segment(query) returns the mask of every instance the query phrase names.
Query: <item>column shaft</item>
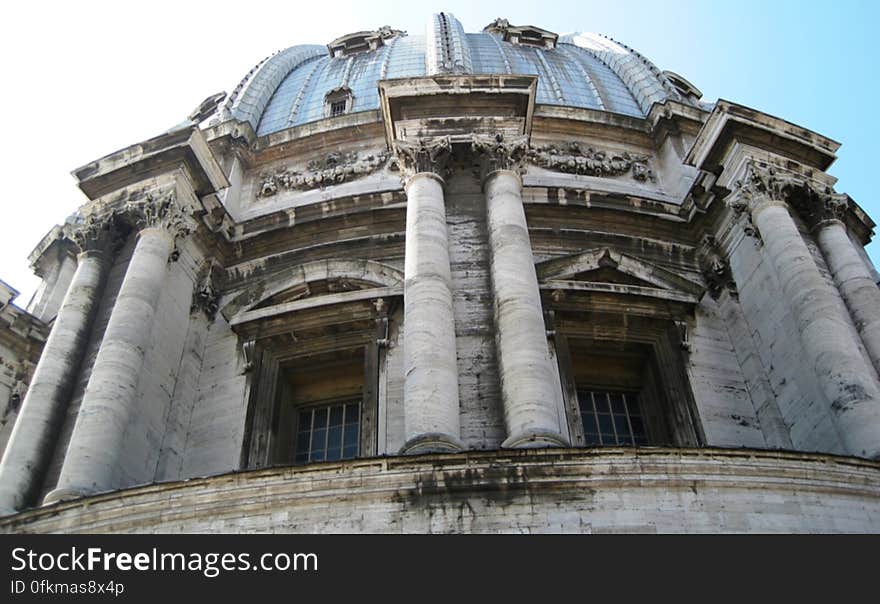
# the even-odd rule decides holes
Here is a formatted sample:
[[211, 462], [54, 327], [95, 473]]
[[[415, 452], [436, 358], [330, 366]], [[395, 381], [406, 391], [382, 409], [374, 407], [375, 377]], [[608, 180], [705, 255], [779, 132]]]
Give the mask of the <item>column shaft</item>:
[[785, 296], [793, 313], [810, 366], [818, 376], [843, 442], [851, 454], [871, 458], [880, 457], [880, 391], [873, 371], [859, 351], [846, 317], [835, 298], [836, 293], [822, 277], [787, 208], [781, 203], [767, 200], [756, 205], [751, 217], [761, 234]]
[[530, 241], [522, 202], [521, 181], [515, 171], [498, 170], [490, 173], [485, 182], [491, 264], [490, 270], [494, 297], [494, 313], [502, 392], [508, 436], [502, 446], [509, 447], [568, 446], [567, 440], [562, 434], [553, 384], [554, 376], [550, 361], [540, 296]]
[[14, 513], [32, 504], [42, 483], [46, 469], [52, 456], [76, 375], [82, 359], [106, 274], [106, 261], [102, 251], [88, 251], [79, 255], [78, 264], [36, 368], [0, 466], [0, 515]]
[[817, 231], [817, 239], [835, 282], [847, 306], [875, 369], [880, 375], [880, 290], [865, 265], [847, 234], [845, 225], [838, 220], [828, 220], [819, 224]]
[[49, 503], [120, 487], [119, 464], [126, 429], [137, 403], [136, 392], [168, 259], [173, 247], [173, 236], [161, 227], [150, 227], [141, 231], [96, 358], [55, 490], [47, 495], [44, 502]]
[[442, 180], [432, 173], [421, 172], [412, 176], [407, 183], [404, 307], [404, 397], [406, 442], [401, 451], [411, 453], [461, 449], [458, 380], [450, 262]]

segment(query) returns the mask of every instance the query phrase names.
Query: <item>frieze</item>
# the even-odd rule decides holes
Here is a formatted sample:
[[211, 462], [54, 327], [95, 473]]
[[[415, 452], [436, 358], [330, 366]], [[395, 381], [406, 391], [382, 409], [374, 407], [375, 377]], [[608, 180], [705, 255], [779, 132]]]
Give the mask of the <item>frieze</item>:
[[650, 166], [648, 156], [626, 152], [614, 152], [583, 146], [575, 141], [560, 145], [550, 144], [529, 148], [528, 158], [531, 163], [547, 169], [567, 173], [601, 177], [612, 177], [624, 175], [628, 173], [636, 180], [642, 182], [656, 182], [656, 178]]
[[362, 177], [375, 171], [386, 164], [389, 158], [389, 152], [370, 153], [361, 156], [356, 152], [331, 152], [322, 159], [310, 161], [303, 172], [283, 167], [273, 172], [262, 174], [257, 194], [258, 198], [272, 197], [282, 190], [308, 190], [342, 183]]

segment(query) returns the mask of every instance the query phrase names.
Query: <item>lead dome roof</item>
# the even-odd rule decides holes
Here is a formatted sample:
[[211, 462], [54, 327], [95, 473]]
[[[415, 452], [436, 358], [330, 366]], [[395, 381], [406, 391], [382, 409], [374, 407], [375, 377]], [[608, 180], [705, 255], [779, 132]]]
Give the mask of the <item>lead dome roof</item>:
[[[327, 45], [297, 45], [276, 53], [255, 66], [229, 96], [223, 108], [223, 116], [249, 122], [259, 137], [326, 117], [326, 96], [333, 91], [349, 91], [352, 97], [346, 113], [374, 110], [379, 107], [378, 80], [442, 74], [530, 74], [538, 76], [536, 103], [598, 110], [644, 118], [653, 104], [669, 98], [698, 105], [698, 97], [681, 88], [682, 77], [661, 72], [645, 58], [626, 46], [598, 34], [580, 33], [560, 36], [532, 26], [517, 27], [500, 18], [478, 33], [465, 33], [461, 23], [450, 13], [434, 14], [424, 35], [411, 35], [388, 28], [345, 36]], [[358, 52], [347, 54], [338, 50], [353, 40], [360, 45]], [[519, 39], [523, 33], [534, 37], [526, 43]]]

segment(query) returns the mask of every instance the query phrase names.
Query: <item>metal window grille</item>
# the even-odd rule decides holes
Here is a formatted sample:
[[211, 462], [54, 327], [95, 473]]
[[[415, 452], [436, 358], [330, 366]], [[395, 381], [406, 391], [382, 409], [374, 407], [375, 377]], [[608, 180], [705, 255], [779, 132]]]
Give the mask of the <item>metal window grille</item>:
[[578, 399], [584, 431], [586, 445], [638, 445], [649, 444], [638, 399], [635, 394], [618, 392], [578, 390]]
[[360, 402], [338, 402], [333, 404], [307, 407], [299, 411], [295, 446], [294, 463], [304, 463], [357, 458], [359, 453], [360, 431]]
[[331, 117], [336, 117], [345, 114], [346, 110], [347, 100], [342, 100], [340, 101], [336, 101], [331, 103], [330, 114]]

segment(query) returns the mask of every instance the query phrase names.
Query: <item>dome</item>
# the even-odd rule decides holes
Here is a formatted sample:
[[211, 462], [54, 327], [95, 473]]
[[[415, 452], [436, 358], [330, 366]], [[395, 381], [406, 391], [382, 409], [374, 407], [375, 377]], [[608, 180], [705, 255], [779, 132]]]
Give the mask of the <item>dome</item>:
[[381, 80], [449, 73], [464, 74], [518, 74], [539, 76], [536, 103], [604, 111], [643, 118], [654, 103], [670, 97], [680, 101], [693, 102], [680, 88], [681, 77], [670, 78], [639, 54], [606, 37], [588, 32], [561, 36], [534, 26], [513, 26], [503, 19], [496, 20], [479, 33], [465, 33], [461, 23], [449, 12], [434, 15], [424, 35], [411, 35], [385, 27], [373, 32], [359, 32], [342, 37], [326, 45], [296, 45], [272, 55], [255, 67], [238, 85], [226, 103], [225, 114], [252, 124], [258, 137], [328, 117], [330, 113], [328, 98], [336, 94], [347, 101], [338, 107], [338, 113], [353, 113], [379, 109], [377, 83]]

